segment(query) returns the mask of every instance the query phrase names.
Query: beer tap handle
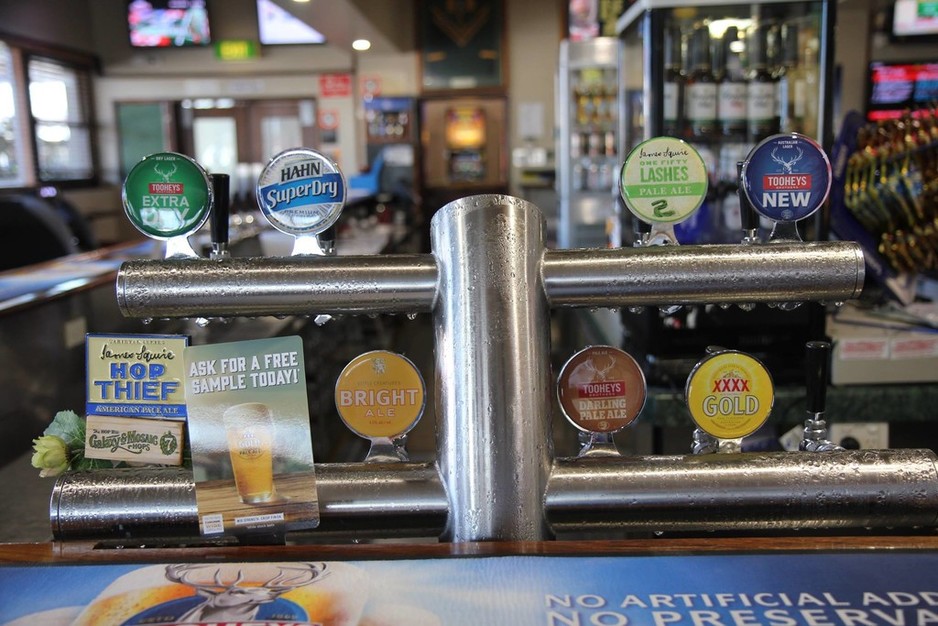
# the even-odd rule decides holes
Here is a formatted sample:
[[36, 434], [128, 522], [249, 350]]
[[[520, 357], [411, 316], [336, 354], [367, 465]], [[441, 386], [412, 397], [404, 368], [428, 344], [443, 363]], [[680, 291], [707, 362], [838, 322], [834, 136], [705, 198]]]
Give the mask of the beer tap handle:
[[744, 233], [743, 243], [757, 243], [759, 240], [758, 234], [759, 222], [759, 217], [751, 203], [743, 188], [744, 182], [742, 174], [744, 163], [743, 161], [737, 161], [737, 194], [739, 201], [742, 229]]
[[807, 407], [808, 413], [821, 414], [825, 412], [827, 384], [829, 374], [831, 343], [824, 341], [809, 341], [806, 345], [806, 371]]
[[645, 221], [637, 217], [633, 216], [633, 226], [635, 234], [635, 247], [643, 247], [648, 245], [652, 227], [651, 223]]
[[827, 385], [831, 350], [831, 343], [824, 341], [811, 341], [806, 344], [806, 407], [808, 415], [804, 424], [804, 435], [799, 447], [801, 451], [824, 452], [843, 449], [828, 439], [828, 430], [825, 418]]
[[226, 174], [214, 173], [210, 175], [214, 201], [210, 219], [210, 226], [212, 247], [211, 258], [223, 258], [228, 256], [230, 200], [230, 177]]

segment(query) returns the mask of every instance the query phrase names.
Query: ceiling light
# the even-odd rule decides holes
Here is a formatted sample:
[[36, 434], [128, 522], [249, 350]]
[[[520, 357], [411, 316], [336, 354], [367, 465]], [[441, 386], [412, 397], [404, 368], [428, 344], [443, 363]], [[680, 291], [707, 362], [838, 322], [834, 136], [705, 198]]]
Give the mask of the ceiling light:
[[366, 39], [357, 39], [352, 42], [352, 49], [359, 51], [365, 51], [371, 48], [371, 42]]

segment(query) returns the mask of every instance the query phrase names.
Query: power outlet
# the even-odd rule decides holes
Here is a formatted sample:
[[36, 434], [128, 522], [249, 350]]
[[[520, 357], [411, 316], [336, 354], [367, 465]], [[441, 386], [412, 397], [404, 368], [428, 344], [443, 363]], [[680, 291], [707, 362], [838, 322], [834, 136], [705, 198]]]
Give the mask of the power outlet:
[[829, 425], [829, 439], [833, 442], [846, 448], [873, 449], [885, 449], [889, 447], [889, 430], [888, 423], [871, 422], [867, 423], [858, 422], [856, 423], [837, 423]]

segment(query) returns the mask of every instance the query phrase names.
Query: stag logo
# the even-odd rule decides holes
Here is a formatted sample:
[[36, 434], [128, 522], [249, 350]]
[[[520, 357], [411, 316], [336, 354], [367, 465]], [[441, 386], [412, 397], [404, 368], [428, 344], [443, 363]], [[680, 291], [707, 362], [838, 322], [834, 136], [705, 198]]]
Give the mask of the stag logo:
[[[325, 563], [297, 563], [265, 566], [277, 569], [273, 576], [261, 584], [244, 584], [244, 572], [239, 568], [234, 572], [232, 566], [214, 566], [202, 564], [176, 564], [166, 566], [166, 577], [169, 581], [192, 587], [203, 600], [197, 605], [180, 616], [174, 623], [180, 624], [237, 622], [253, 622], [262, 606], [273, 602], [289, 591], [315, 582], [327, 574]], [[209, 574], [213, 568], [215, 574]]]
[[160, 162], [155, 163], [153, 168], [156, 173], [161, 177], [163, 182], [169, 183], [172, 176], [174, 175], [178, 168], [178, 166], [174, 163], [171, 164], [172, 169], [166, 172], [160, 169]]
[[777, 163], [781, 165], [785, 174], [790, 174], [793, 172], [793, 168], [796, 163], [801, 160], [803, 156], [803, 152], [800, 147], [796, 148], [797, 154], [793, 159], [787, 160], [778, 156], [778, 147], [774, 147], [771, 153], [771, 158]]
[[606, 366], [600, 369], [596, 367], [594, 359], [590, 359], [584, 363], [584, 367], [594, 376], [596, 380], [605, 381], [611, 371], [615, 366], [614, 361], [610, 361]]

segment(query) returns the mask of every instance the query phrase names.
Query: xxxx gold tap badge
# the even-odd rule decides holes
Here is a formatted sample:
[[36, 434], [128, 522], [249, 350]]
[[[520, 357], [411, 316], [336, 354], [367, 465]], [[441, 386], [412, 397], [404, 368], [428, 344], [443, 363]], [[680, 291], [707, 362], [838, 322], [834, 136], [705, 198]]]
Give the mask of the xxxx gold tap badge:
[[387, 351], [372, 351], [358, 356], [345, 367], [338, 378], [335, 390], [335, 402], [340, 417], [351, 430], [363, 438], [395, 437], [405, 434], [415, 426], [424, 410], [426, 396], [423, 378], [413, 363], [402, 355]]
[[766, 420], [771, 411], [774, 400], [774, 387], [770, 374], [761, 362], [749, 355], [735, 351], [724, 351], [706, 358], [695, 367], [688, 379], [685, 392], [685, 397], [691, 416], [699, 428], [714, 437], [721, 439], [738, 439], [754, 433]]
[[574, 426], [585, 432], [608, 433], [614, 432], [632, 423], [642, 410], [646, 399], [646, 385], [643, 373], [637, 363], [630, 355], [616, 348], [605, 346], [592, 346], [580, 351], [568, 360], [561, 370], [558, 381], [558, 397], [563, 413]]

